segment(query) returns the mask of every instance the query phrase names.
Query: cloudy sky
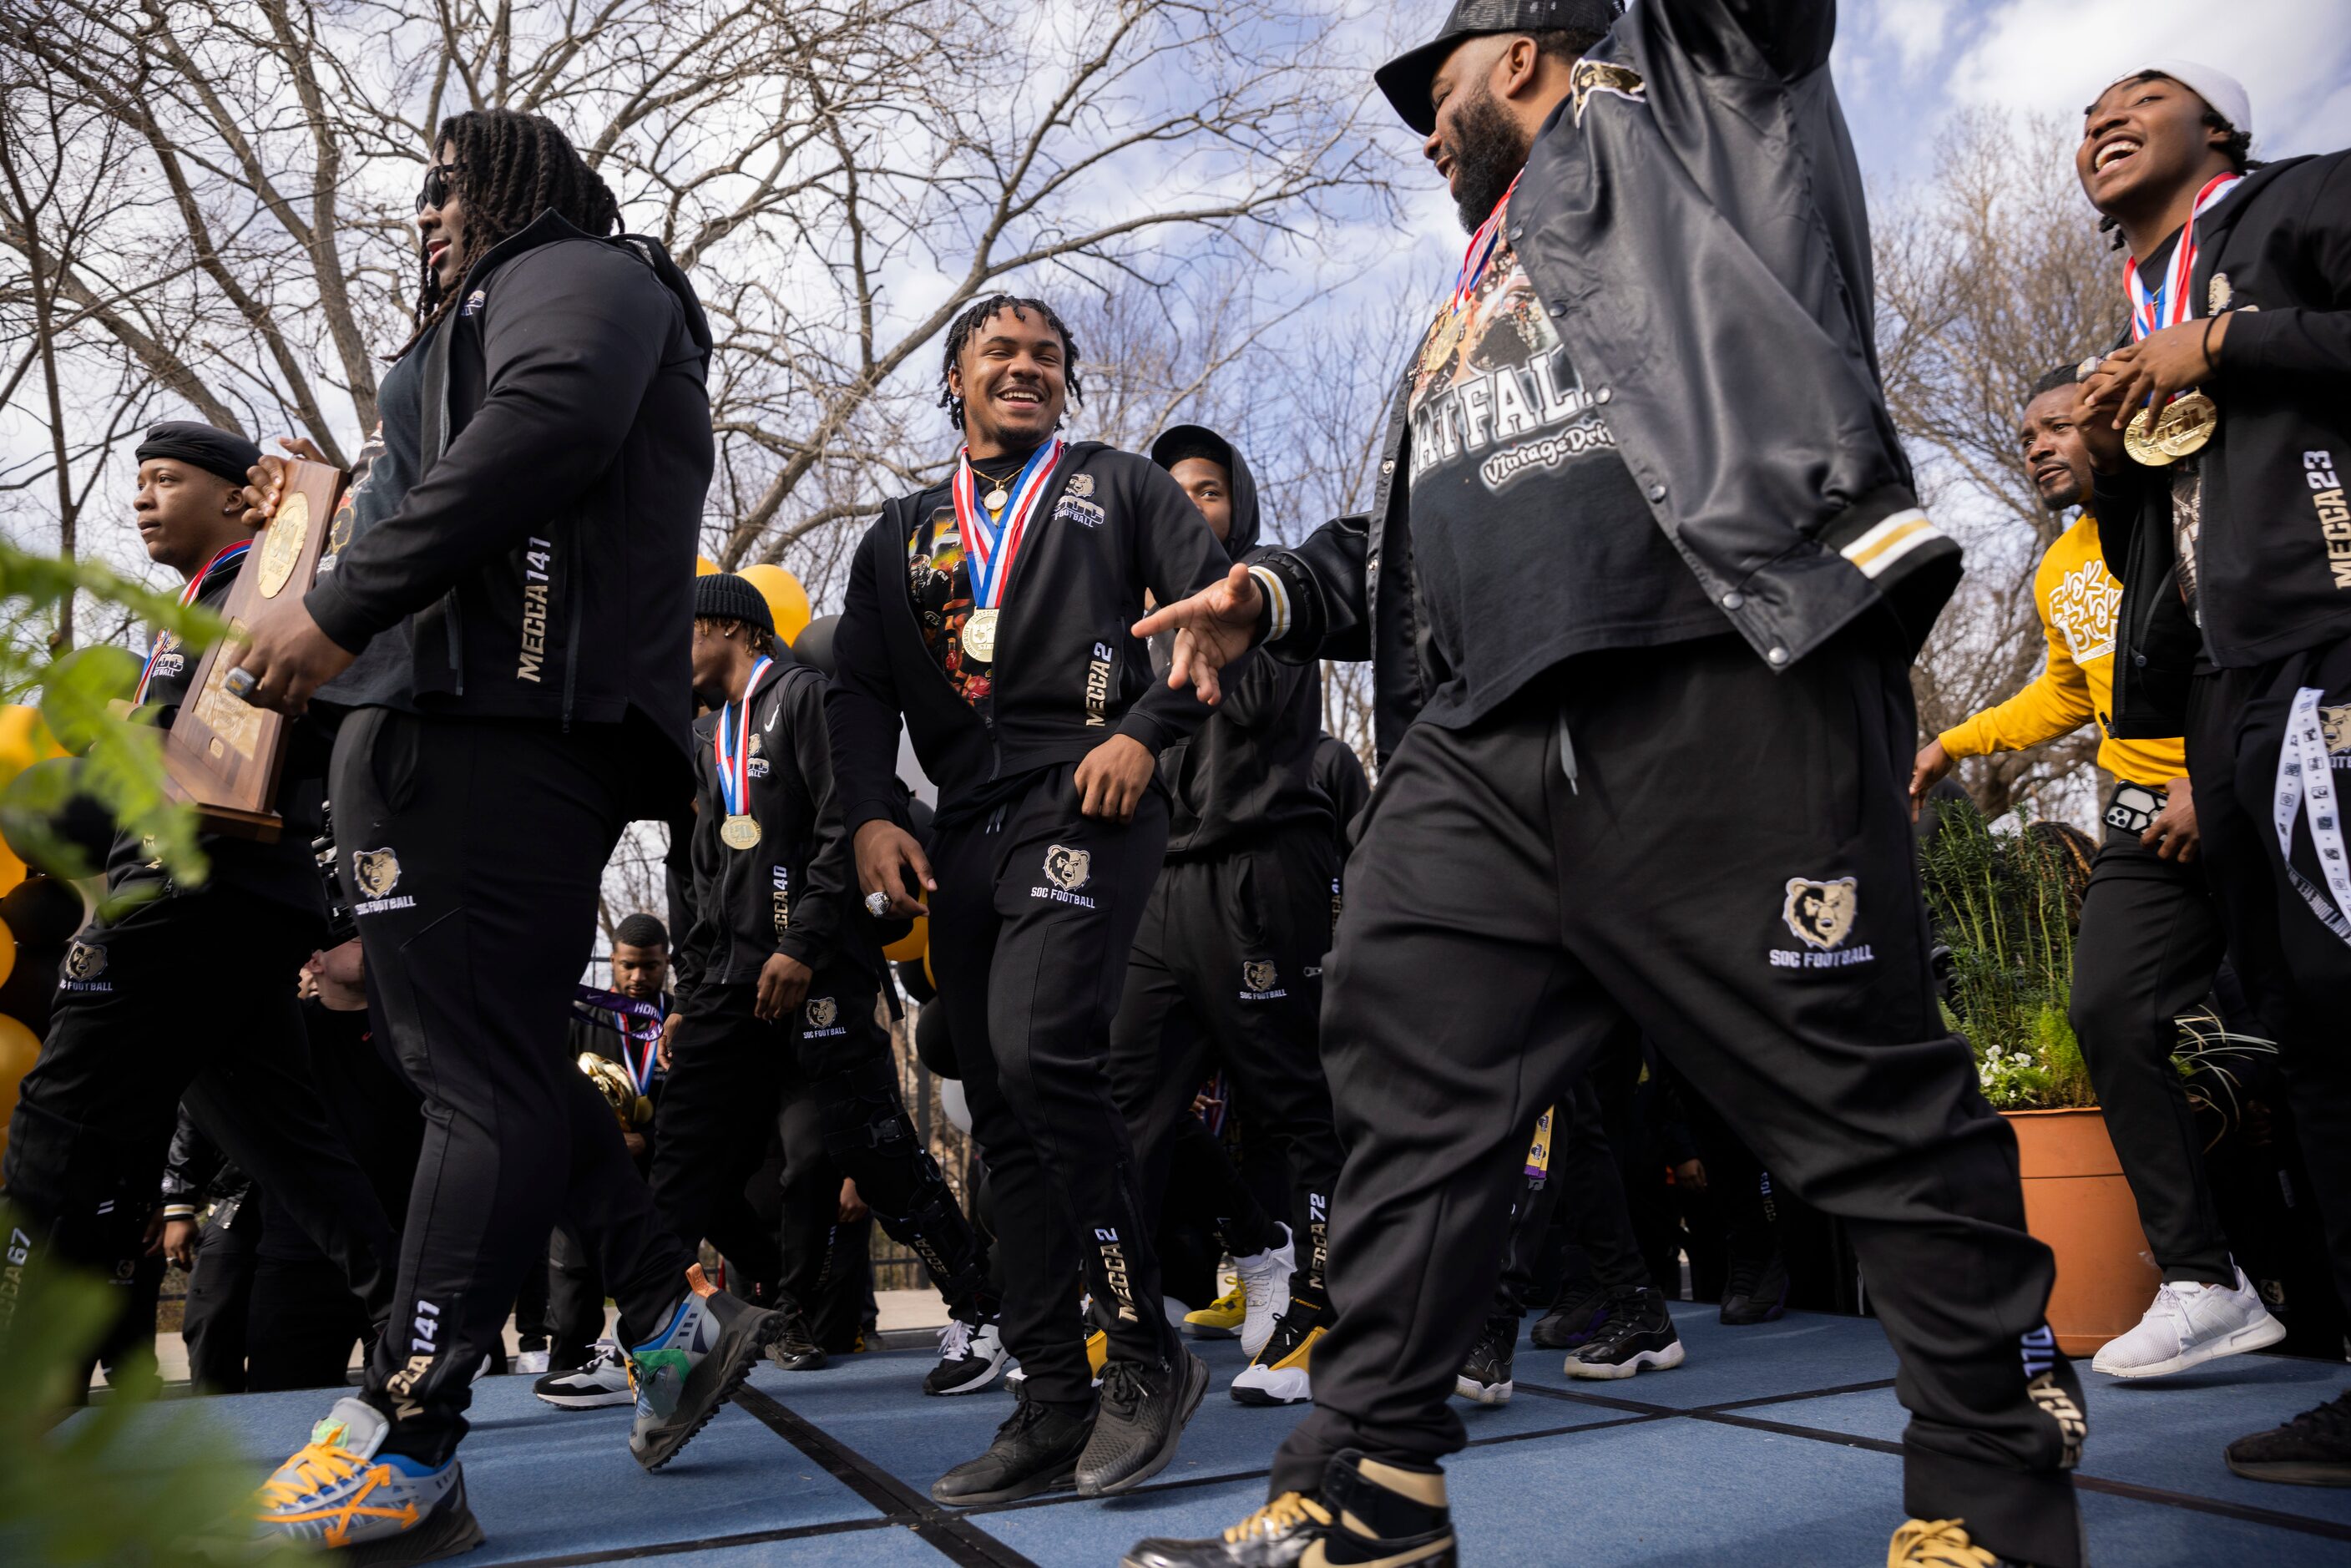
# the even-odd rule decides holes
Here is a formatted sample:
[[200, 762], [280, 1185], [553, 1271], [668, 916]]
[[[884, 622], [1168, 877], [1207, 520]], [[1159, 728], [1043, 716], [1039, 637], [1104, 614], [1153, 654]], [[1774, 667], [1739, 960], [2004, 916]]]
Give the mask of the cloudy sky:
[[[2071, 131], [2097, 89], [2141, 63], [2163, 57], [2196, 59], [2227, 69], [2246, 86], [2253, 107], [2256, 157], [2333, 151], [2351, 144], [2351, 0], [1844, 0], [1833, 67], [1865, 172], [1879, 193], [1926, 172], [1938, 134], [1953, 113], [1977, 105], [2060, 115]], [[1388, 19], [1358, 18], [1366, 51], [1375, 57], [1389, 46], [1374, 33], [1399, 32], [1408, 42], [1434, 34], [1449, 5], [1443, 0], [1405, 0]], [[1423, 196], [1411, 208], [1423, 246], [1458, 249], [1459, 231], [1431, 175], [1418, 176]], [[1416, 156], [1409, 133], [1398, 130], [1394, 143], [1402, 158]], [[2070, 159], [2071, 142], [2051, 148], [2052, 158]]]

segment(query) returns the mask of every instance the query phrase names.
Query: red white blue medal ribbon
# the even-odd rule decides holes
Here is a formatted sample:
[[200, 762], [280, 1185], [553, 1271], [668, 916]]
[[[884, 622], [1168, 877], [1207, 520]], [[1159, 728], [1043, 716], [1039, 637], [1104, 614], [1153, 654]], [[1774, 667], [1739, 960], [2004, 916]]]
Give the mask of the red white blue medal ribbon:
[[722, 709], [714, 737], [714, 750], [724, 803], [730, 818], [747, 815], [747, 768], [753, 701], [761, 681], [773, 666], [771, 658], [762, 655], [754, 667], [741, 699], [728, 704]]
[[592, 1025], [613, 1028], [622, 1036], [622, 1063], [640, 1094], [648, 1093], [658, 1066], [657, 1045], [667, 1009], [664, 999], [641, 999], [580, 984], [575, 987], [574, 1013]]
[[[183, 608], [193, 602], [206, 580], [217, 570], [240, 563], [253, 542], [248, 538], [225, 547], [207, 561], [200, 570], [190, 578], [181, 593], [178, 602]], [[143, 703], [156, 664], [164, 649], [167, 632], [160, 628], [156, 632], [131, 701], [133, 708]]]
[[990, 515], [979, 503], [967, 448], [961, 454], [951, 488], [959, 530], [969, 568], [975, 612], [998, 608], [1035, 507], [1050, 482], [1066, 445], [1057, 437], [1032, 455], [1017, 477], [1003, 512]]
[[2198, 254], [2195, 232], [2195, 220], [2241, 182], [2242, 175], [2226, 173], [2214, 176], [2199, 191], [2189, 222], [2183, 225], [2159, 287], [2150, 295], [2140, 277], [2136, 257], [2126, 262], [2126, 285], [2132, 309], [2132, 330], [2135, 342], [2162, 329], [2185, 321], [2193, 315], [2190, 282]]
[[1489, 216], [1471, 236], [1447, 304], [1448, 315], [1460, 311], [1482, 277], [1499, 243], [1510, 200], [1524, 170], [1514, 178]]

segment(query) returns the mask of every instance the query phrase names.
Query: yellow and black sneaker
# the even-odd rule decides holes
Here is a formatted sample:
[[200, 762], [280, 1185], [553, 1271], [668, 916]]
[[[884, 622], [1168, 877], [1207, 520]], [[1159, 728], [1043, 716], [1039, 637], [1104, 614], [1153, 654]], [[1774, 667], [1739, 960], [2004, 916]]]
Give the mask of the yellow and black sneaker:
[[1973, 1543], [1961, 1520], [1928, 1521], [1912, 1519], [1896, 1529], [1888, 1546], [1887, 1568], [2025, 1568]]
[[1246, 1405], [1266, 1406], [1299, 1404], [1311, 1400], [1311, 1357], [1315, 1343], [1327, 1333], [1332, 1313], [1328, 1305], [1293, 1297], [1275, 1325], [1270, 1338], [1250, 1364], [1236, 1376], [1230, 1389], [1231, 1398]]
[[1157, 1539], [1140, 1542], [1122, 1559], [1122, 1568], [1289, 1568], [1303, 1564], [1338, 1568], [1458, 1568], [1458, 1546], [1450, 1525], [1443, 1474], [1434, 1469], [1412, 1469], [1371, 1459], [1357, 1451], [1346, 1449], [1330, 1459], [1319, 1495], [1286, 1492], [1218, 1536], [1193, 1541]]
[[1247, 1301], [1246, 1291], [1238, 1275], [1228, 1276], [1229, 1289], [1206, 1307], [1188, 1312], [1184, 1318], [1184, 1332], [1195, 1338], [1236, 1339], [1246, 1318]]

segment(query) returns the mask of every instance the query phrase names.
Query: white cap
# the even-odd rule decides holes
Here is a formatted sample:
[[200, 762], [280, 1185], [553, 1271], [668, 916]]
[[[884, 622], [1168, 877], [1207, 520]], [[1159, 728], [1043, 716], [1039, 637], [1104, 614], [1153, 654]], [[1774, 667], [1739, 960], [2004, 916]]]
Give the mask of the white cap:
[[2236, 78], [2212, 66], [2178, 58], [2166, 58], [2150, 61], [2123, 73], [2106, 85], [2108, 89], [2117, 83], [2151, 73], [2163, 75], [2186, 86], [2197, 94], [2233, 129], [2250, 137], [2253, 133], [2250, 99], [2244, 88]]

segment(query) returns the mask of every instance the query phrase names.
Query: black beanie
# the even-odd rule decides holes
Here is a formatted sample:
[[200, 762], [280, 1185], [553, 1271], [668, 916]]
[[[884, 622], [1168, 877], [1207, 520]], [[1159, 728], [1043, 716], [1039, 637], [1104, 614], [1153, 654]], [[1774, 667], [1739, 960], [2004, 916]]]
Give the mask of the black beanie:
[[195, 421], [168, 421], [151, 425], [145, 440], [135, 449], [135, 461], [142, 463], [153, 457], [182, 460], [242, 486], [247, 482], [249, 470], [259, 463], [262, 449], [243, 436]]
[[696, 620], [718, 620], [737, 622], [776, 636], [771, 610], [758, 590], [741, 576], [729, 573], [705, 574], [696, 579], [694, 613]]

